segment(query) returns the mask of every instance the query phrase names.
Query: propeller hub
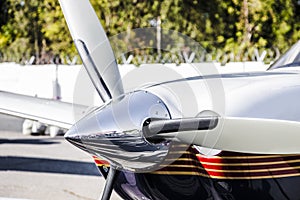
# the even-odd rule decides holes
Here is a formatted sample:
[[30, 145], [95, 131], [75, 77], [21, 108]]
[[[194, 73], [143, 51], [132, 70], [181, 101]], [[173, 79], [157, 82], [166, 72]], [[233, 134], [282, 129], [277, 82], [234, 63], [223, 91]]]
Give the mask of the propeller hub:
[[168, 153], [170, 145], [168, 141], [163, 141], [159, 143], [151, 143], [147, 141], [142, 132], [144, 123], [148, 118], [170, 119], [171, 117], [165, 104], [156, 96], [151, 93], [144, 91], [138, 91], [132, 93], [126, 94], [115, 100], [107, 103], [101, 107], [92, 111], [79, 121], [66, 133], [65, 138], [74, 145], [94, 155], [108, 160], [115, 167], [137, 172], [143, 172], [152, 171], [161, 164]]

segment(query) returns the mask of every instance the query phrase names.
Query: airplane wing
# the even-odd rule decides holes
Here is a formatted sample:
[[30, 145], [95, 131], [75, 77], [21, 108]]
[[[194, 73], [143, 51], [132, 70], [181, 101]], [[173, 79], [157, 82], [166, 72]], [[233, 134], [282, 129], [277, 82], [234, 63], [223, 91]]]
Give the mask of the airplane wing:
[[0, 113], [11, 115], [19, 117], [38, 121], [45, 124], [54, 125], [59, 127], [68, 129], [78, 120], [89, 110], [87, 106], [63, 102], [55, 100], [40, 98], [18, 94], [2, 91], [0, 91]]

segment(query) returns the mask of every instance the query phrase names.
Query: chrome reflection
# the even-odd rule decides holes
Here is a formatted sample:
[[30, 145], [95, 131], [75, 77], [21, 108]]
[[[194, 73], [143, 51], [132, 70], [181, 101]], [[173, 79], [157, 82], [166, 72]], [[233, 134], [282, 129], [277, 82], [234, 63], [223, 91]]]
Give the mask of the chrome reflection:
[[146, 91], [137, 91], [123, 96], [116, 100], [112, 101], [90, 113], [78, 122], [66, 133], [65, 138], [74, 145], [88, 152], [93, 155], [107, 159], [114, 166], [121, 169], [125, 169], [136, 172], [147, 172], [155, 170], [164, 160], [168, 153], [170, 144], [168, 141], [162, 141], [159, 143], [154, 144], [147, 141], [143, 135], [142, 129], [144, 121], [150, 118], [169, 119], [171, 118], [170, 114], [165, 104], [156, 96]]

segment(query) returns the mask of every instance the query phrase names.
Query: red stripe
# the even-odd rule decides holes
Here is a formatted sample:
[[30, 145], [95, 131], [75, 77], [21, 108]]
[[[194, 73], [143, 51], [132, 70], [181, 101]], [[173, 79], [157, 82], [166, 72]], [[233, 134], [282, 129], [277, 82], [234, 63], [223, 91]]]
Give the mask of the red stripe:
[[[230, 178], [239, 177], [252, 177], [267, 176], [286, 175], [291, 174], [300, 173], [300, 169], [284, 169], [287, 168], [300, 167], [300, 155], [281, 156], [279, 155], [274, 157], [266, 155], [260, 155], [237, 153], [233, 153], [223, 152], [219, 155], [214, 157], [208, 157], [201, 155], [197, 154], [196, 156], [199, 161], [201, 166], [205, 169], [210, 176], [221, 177], [232, 177]], [[256, 172], [260, 169], [261, 171]]]
[[293, 160], [300, 160], [300, 156], [282, 156], [278, 155], [277, 157], [263, 158], [251, 158], [251, 156], [248, 157], [243, 159], [239, 159], [237, 154], [237, 158], [234, 158], [234, 157], [230, 159], [219, 157], [204, 157], [200, 155], [197, 155], [198, 160], [202, 162], [221, 163], [249, 163], [268, 162], [284, 161]]
[[252, 178], [263, 176], [270, 176], [270, 177], [278, 175], [285, 175], [299, 173], [299, 171], [298, 170], [294, 170], [278, 171], [271, 172], [266, 170], [265, 172], [250, 172], [252, 171], [246, 172], [247, 171], [241, 172], [210, 172], [212, 171], [206, 172], [211, 176], [222, 177], [226, 178], [227, 177], [233, 177], [231, 178], [238, 177], [254, 177]]
[[93, 156], [94, 161], [96, 164], [97, 165], [109, 165], [109, 162], [105, 160], [99, 158], [95, 156]]

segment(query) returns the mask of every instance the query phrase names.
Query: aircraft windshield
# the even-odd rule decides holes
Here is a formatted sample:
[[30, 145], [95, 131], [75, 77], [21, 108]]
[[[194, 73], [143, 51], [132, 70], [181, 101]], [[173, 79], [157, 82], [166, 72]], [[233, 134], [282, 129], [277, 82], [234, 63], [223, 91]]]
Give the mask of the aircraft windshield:
[[299, 67], [300, 65], [300, 40], [295, 44], [284, 54], [273, 64], [272, 64], [268, 70], [280, 68], [291, 67]]

